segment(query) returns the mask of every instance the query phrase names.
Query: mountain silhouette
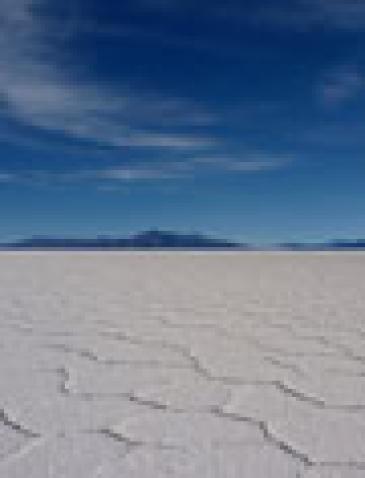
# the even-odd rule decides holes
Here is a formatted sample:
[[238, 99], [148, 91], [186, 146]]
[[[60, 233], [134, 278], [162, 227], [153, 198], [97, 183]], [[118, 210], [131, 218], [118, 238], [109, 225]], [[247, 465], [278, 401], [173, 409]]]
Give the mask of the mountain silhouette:
[[213, 238], [200, 234], [184, 234], [171, 231], [148, 230], [129, 237], [115, 238], [104, 236], [89, 239], [75, 238], [61, 238], [45, 236], [40, 237], [36, 236], [13, 243], [3, 245], [6, 247], [14, 248], [37, 249], [140, 249], [199, 249], [222, 248], [234, 248], [243, 247], [243, 245], [235, 242]]
[[303, 251], [350, 250], [361, 250], [365, 249], [365, 239], [349, 240], [334, 240], [325, 242], [307, 243], [293, 242], [267, 245], [262, 247], [252, 244], [235, 242], [224, 239], [213, 238], [206, 235], [195, 233], [191, 234], [187, 233], [180, 233], [173, 231], [164, 231], [156, 229], [152, 229], [131, 236], [118, 238], [106, 236], [98, 236], [94, 238], [68, 238], [44, 236], [35, 236], [15, 242], [0, 245], [1, 249], [99, 249], [105, 250], [110, 249], [231, 249], [244, 250], [267, 249], [282, 250]]

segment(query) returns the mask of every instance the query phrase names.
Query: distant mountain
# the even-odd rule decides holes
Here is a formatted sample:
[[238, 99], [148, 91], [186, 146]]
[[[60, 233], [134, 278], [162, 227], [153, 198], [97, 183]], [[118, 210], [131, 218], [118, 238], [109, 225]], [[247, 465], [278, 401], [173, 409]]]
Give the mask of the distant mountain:
[[103, 250], [110, 249], [196, 249], [202, 250], [207, 249], [268, 250], [311, 251], [354, 250], [365, 250], [365, 239], [351, 240], [335, 240], [327, 242], [317, 243], [284, 243], [261, 246], [244, 243], [239, 243], [221, 239], [212, 238], [208, 236], [200, 234], [195, 234], [179, 233], [172, 231], [150, 230], [126, 237], [116, 238], [105, 236], [99, 236], [95, 238], [86, 239], [80, 238], [61, 238], [44, 236], [38, 237], [33, 237], [16, 242], [0, 245], [1, 249], [60, 249], [84, 249], [88, 250], [99, 249]]
[[150, 230], [125, 238], [98, 237], [89, 239], [44, 237], [34, 237], [9, 244], [4, 244], [3, 247], [15, 249], [220, 249], [239, 248], [244, 247], [244, 245], [226, 240], [217, 239], [199, 234], [183, 234], [170, 231]]
[[347, 248], [354, 249], [365, 249], [365, 239], [360, 239], [356, 240], [351, 240], [345, 241], [347, 240], [341, 240], [333, 241], [329, 243], [329, 246], [334, 249], [349, 249]]
[[334, 240], [326, 242], [318, 243], [287, 243], [279, 244], [278, 248], [283, 250], [304, 251], [316, 251], [347, 250], [356, 250], [365, 249], [365, 239], [360, 239], [356, 240]]

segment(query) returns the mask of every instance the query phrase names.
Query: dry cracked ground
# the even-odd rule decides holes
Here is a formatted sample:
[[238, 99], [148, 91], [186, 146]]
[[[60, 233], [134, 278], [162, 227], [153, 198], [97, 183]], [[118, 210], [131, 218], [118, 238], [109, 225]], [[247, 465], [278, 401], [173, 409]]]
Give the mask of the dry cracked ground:
[[365, 253], [114, 253], [0, 253], [0, 476], [6, 478], [175, 478], [359, 478], [365, 476], [365, 323], [364, 313]]

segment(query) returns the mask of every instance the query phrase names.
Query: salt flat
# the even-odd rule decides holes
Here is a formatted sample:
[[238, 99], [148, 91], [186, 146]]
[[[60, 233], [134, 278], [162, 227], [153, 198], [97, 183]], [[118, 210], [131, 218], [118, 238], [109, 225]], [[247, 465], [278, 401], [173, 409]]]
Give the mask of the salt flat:
[[6, 478], [121, 478], [359, 478], [365, 475], [365, 253], [175, 253], [169, 252], [141, 253], [0, 253], [0, 476]]

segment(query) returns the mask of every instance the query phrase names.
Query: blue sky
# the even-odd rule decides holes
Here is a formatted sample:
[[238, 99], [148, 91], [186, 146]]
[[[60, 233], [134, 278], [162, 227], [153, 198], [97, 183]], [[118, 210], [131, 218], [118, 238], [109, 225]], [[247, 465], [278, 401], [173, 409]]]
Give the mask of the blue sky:
[[1, 0], [0, 13], [0, 241], [42, 234], [69, 236], [120, 235], [155, 227], [185, 231], [197, 231], [246, 241], [265, 242], [365, 237], [365, 118], [365, 3], [357, 0], [200, 1], [184, 0], [71, 0]]

